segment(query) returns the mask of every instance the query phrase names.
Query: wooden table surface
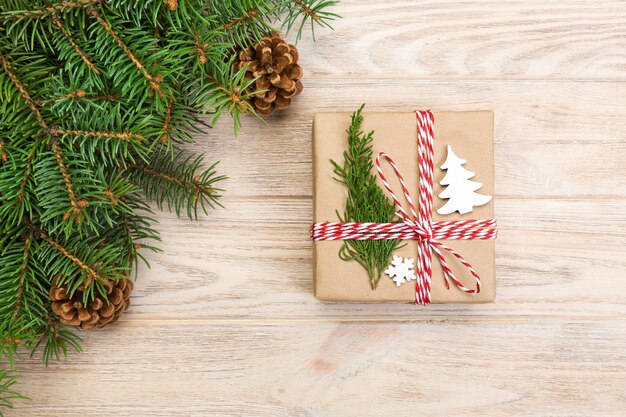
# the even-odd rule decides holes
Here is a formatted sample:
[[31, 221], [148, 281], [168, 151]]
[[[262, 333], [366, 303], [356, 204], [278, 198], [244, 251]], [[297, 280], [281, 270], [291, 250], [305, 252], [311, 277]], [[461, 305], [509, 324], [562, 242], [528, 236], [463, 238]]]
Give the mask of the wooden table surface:
[[[130, 310], [116, 326], [84, 335], [84, 351], [46, 368], [36, 359], [20, 364], [21, 390], [34, 400], [21, 403], [6, 416], [418, 416], [626, 416], [626, 1], [506, 1], [344, 1], [336, 8], [344, 18], [334, 24], [335, 31], [318, 30], [316, 44], [308, 33], [300, 43], [305, 90], [288, 111], [268, 119], [267, 125], [246, 117], [241, 135], [234, 137], [230, 121], [225, 119], [197, 144], [226, 174], [224, 206], [195, 223], [165, 213], [158, 215], [165, 253], [149, 256], [153, 269], [141, 268]], [[317, 302], [312, 296], [311, 245], [307, 235], [311, 216], [311, 122], [316, 111], [353, 111], [364, 101], [372, 111], [492, 109], [495, 113], [496, 216], [501, 230], [497, 245], [498, 301], [485, 305], [437, 305], [421, 308], [406, 304], [334, 304]]]

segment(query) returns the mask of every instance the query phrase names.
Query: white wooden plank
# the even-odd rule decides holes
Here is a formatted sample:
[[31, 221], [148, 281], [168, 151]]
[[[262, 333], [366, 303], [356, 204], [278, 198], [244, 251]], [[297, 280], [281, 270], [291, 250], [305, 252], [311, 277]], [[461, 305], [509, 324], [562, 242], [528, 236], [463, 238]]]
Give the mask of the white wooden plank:
[[333, 24], [335, 31], [317, 30], [316, 43], [308, 36], [298, 45], [303, 51], [301, 61], [307, 77], [388, 78], [473, 78], [542, 79], [547, 78], [624, 79], [626, 75], [626, 49], [624, 43], [626, 36], [626, 9], [622, 0], [595, 2], [573, 0], [547, 1], [538, 0], [476, 1], [386, 1], [366, 0], [362, 1], [342, 1], [335, 10], [344, 17]]
[[20, 403], [18, 411], [7, 416], [53, 417], [140, 416], [318, 416], [451, 416], [622, 416], [626, 403], [623, 387], [626, 383], [626, 324], [623, 320], [579, 321], [568, 322], [541, 320], [524, 323], [517, 322], [451, 321], [445, 319], [429, 323], [281, 323], [244, 325], [197, 323], [148, 324], [141, 321], [129, 321], [89, 335], [85, 341], [85, 352], [46, 369], [34, 360], [20, 367], [23, 374], [22, 386], [34, 401]]
[[416, 108], [431, 108], [437, 110], [463, 110], [492, 109], [495, 113], [495, 140], [496, 194], [510, 196], [569, 196], [584, 195], [595, 196], [626, 195], [626, 166], [622, 157], [626, 146], [626, 82], [452, 81], [387, 80], [305, 80], [305, 91], [286, 112], [270, 117], [266, 125], [252, 118], [245, 118], [243, 130], [238, 137], [232, 138], [232, 123], [225, 118], [207, 135], [198, 137], [198, 144], [190, 148], [205, 152], [209, 160], [221, 160], [219, 170], [230, 177], [223, 185], [228, 196], [290, 195], [295, 196], [311, 196], [311, 127], [313, 114], [318, 111], [353, 111], [364, 101], [370, 111], [410, 111]]

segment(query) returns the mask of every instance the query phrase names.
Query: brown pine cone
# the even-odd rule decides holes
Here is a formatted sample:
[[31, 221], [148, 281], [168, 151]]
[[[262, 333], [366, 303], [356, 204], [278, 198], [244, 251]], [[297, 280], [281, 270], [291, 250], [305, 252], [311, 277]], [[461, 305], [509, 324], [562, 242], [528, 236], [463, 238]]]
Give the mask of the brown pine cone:
[[52, 310], [63, 324], [75, 326], [79, 326], [84, 330], [91, 330], [100, 328], [106, 325], [117, 321], [120, 316], [130, 305], [130, 295], [134, 285], [132, 281], [128, 279], [121, 279], [112, 281], [106, 281], [108, 300], [101, 296], [98, 291], [95, 291], [95, 299], [91, 300], [88, 305], [83, 305], [83, 292], [80, 287], [75, 291], [72, 297], [69, 297], [65, 286], [57, 286], [55, 281], [51, 287], [49, 293], [52, 304]]
[[258, 77], [254, 84], [250, 86], [248, 93], [253, 93], [253, 99], [251, 103], [258, 113], [264, 115], [269, 115], [276, 109], [286, 109], [290, 104], [291, 98], [301, 93], [303, 89], [300, 79], [303, 74], [302, 68], [297, 63], [299, 55], [295, 46], [286, 43], [278, 34], [274, 33], [271, 37], [264, 37], [254, 46], [240, 51], [234, 64], [237, 70], [247, 66], [245, 79], [248, 81]]

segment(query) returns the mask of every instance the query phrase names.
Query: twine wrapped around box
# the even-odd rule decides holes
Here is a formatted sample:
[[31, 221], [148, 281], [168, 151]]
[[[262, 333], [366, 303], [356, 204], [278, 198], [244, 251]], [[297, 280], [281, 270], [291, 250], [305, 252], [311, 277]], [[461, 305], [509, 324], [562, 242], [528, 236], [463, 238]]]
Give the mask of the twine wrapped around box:
[[[391, 158], [384, 152], [380, 152], [375, 160], [379, 177], [395, 203], [401, 223], [318, 222], [312, 225], [311, 236], [313, 241], [336, 240], [378, 240], [385, 239], [418, 241], [417, 272], [415, 299], [417, 304], [425, 305], [431, 303], [432, 253], [436, 253], [443, 270], [446, 288], [450, 289], [450, 280], [461, 290], [470, 294], [480, 293], [480, 276], [463, 256], [440, 241], [443, 240], [458, 240], [495, 239], [497, 234], [496, 220], [432, 221], [433, 184], [434, 114], [430, 111], [416, 111], [418, 135], [419, 203], [417, 212], [401, 173]], [[467, 288], [459, 281], [450, 268], [443, 254], [444, 251], [453, 255], [468, 270], [475, 280], [475, 288]], [[399, 201], [388, 182], [382, 170], [381, 162], [383, 158], [389, 162], [398, 178], [409, 207], [410, 216]]]

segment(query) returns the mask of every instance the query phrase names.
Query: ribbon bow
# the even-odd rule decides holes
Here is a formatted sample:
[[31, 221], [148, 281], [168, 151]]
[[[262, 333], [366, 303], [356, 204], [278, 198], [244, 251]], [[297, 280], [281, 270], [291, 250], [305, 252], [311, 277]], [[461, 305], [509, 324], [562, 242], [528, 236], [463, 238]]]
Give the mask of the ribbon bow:
[[[419, 196], [419, 210], [416, 209], [402, 175], [390, 156], [383, 152], [379, 153], [375, 161], [379, 177], [395, 203], [401, 223], [355, 223], [331, 222], [315, 223], [312, 228], [312, 240], [379, 240], [383, 239], [406, 240], [418, 240], [416, 303], [424, 305], [431, 303], [432, 253], [436, 254], [443, 270], [446, 288], [450, 289], [450, 280], [461, 290], [467, 293], [476, 294], [480, 292], [480, 277], [471, 265], [457, 252], [440, 241], [451, 240], [495, 239], [497, 234], [496, 220], [432, 221], [434, 117], [431, 111], [416, 111], [418, 134]], [[381, 162], [383, 158], [389, 162], [398, 178], [409, 207], [410, 216], [403, 207], [387, 181], [381, 167]], [[458, 280], [450, 268], [442, 252], [449, 252], [470, 272], [475, 281], [475, 288], [467, 288]]]

